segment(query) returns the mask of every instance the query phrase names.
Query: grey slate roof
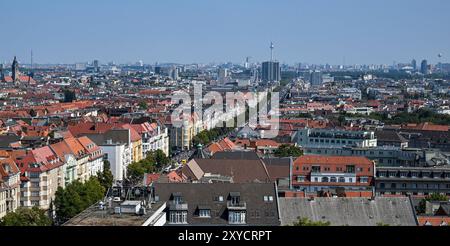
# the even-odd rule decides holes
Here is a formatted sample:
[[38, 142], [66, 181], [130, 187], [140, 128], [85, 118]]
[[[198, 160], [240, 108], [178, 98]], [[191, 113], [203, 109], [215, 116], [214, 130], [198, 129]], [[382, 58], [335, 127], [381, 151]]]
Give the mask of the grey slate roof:
[[218, 152], [214, 154], [211, 158], [212, 159], [222, 159], [241, 160], [259, 160], [260, 158], [256, 152], [254, 151], [224, 151], [222, 152]]
[[108, 145], [108, 141], [111, 140], [111, 144], [118, 144], [116, 143], [125, 144], [129, 144], [130, 142], [130, 130], [128, 129], [112, 129], [102, 134], [83, 134], [88, 137], [96, 144], [100, 146], [103, 145]]
[[[223, 176], [232, 177], [234, 183], [264, 183], [271, 182], [270, 178], [264, 163], [260, 159], [254, 160], [249, 160], [241, 159], [237, 160], [229, 159], [194, 159], [204, 174], [205, 173], [218, 174]], [[189, 169], [190, 164], [187, 165], [182, 168], [182, 173], [192, 180], [196, 178], [188, 176], [193, 172], [189, 172], [185, 169]]]
[[[187, 220], [189, 225], [228, 225], [228, 212], [227, 203], [230, 199], [230, 195], [239, 195], [241, 203], [246, 203], [246, 225], [265, 226], [280, 224], [277, 204], [275, 183], [249, 183], [245, 184], [225, 183], [154, 183], [153, 186], [155, 191], [155, 195], [159, 197], [159, 201], [169, 204], [173, 199], [175, 193], [181, 195], [183, 203], [186, 203], [188, 208]], [[211, 218], [198, 218], [198, 209], [210, 209]], [[264, 196], [272, 196], [274, 201], [264, 201]], [[170, 208], [166, 208], [167, 215], [167, 220], [169, 220], [169, 212]], [[220, 196], [224, 197], [222, 202], [217, 199]]]
[[393, 226], [399, 225], [404, 226], [417, 226], [415, 215], [411, 204], [409, 198], [397, 197], [376, 197], [373, 201], [366, 198], [316, 198], [310, 201], [308, 198], [279, 198], [281, 221], [282, 225], [291, 225], [296, 221], [298, 217], [303, 218], [307, 218], [314, 221], [329, 221], [332, 226], [341, 226], [345, 225], [354, 226], [375, 226], [379, 223], [387, 224]]
[[16, 135], [0, 135], [0, 148], [9, 148], [11, 143], [19, 142], [21, 139], [21, 137]]

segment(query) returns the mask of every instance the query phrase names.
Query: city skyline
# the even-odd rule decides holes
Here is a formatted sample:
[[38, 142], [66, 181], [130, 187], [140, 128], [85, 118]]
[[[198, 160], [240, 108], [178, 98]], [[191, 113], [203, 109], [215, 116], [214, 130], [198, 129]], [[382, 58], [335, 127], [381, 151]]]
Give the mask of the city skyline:
[[[21, 0], [2, 4], [7, 11], [0, 18], [3, 23], [16, 23], [4, 27], [3, 33], [9, 33], [11, 38], [1, 40], [0, 62], [10, 62], [15, 54], [22, 63], [29, 63], [31, 49], [34, 53], [34, 62], [38, 64], [55, 63], [73, 63], [90, 61], [97, 59], [105, 63], [111, 61], [119, 63], [135, 62], [141, 60], [148, 64], [156, 62], [191, 63], [217, 63], [226, 62], [243, 63], [246, 57], [252, 57], [252, 63], [270, 60], [270, 41], [275, 43], [274, 58], [282, 63], [294, 64], [300, 62], [315, 64], [392, 64], [398, 62], [427, 59], [430, 64], [449, 61], [446, 54], [450, 48], [450, 34], [444, 31], [443, 23], [449, 23], [450, 17], [444, 13], [450, 9], [450, 3], [436, 0], [430, 1], [386, 1], [376, 2], [347, 0], [311, 2], [307, 1], [279, 1], [275, 3], [266, 1], [246, 1], [237, 8], [234, 1], [219, 1], [213, 3], [201, 0], [187, 3], [173, 0], [169, 1], [122, 3], [118, 1], [73, 2], [33, 1]], [[14, 16], [20, 9], [21, 19]], [[128, 13], [134, 13], [131, 19]], [[443, 58], [437, 58], [442, 52]]]

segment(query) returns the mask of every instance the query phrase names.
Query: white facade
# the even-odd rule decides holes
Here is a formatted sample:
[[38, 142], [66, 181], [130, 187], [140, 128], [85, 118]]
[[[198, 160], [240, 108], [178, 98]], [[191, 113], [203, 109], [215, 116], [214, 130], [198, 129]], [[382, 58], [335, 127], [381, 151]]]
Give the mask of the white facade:
[[377, 140], [373, 131], [349, 131], [329, 129], [312, 129], [307, 128], [298, 130], [296, 134], [297, 144], [302, 147], [342, 147], [346, 146], [365, 147], [377, 147]]
[[128, 166], [132, 162], [131, 157], [131, 147], [124, 144], [117, 143], [117, 144], [104, 145], [100, 145], [101, 148], [104, 154], [105, 152], [105, 157], [110, 163], [112, 173], [115, 181], [122, 181], [126, 176], [126, 170]]
[[155, 134], [144, 133], [142, 136], [142, 146], [143, 156], [146, 157], [147, 152], [151, 151], [162, 150], [168, 157], [169, 151], [169, 142], [168, 129], [164, 127], [162, 130], [160, 126], [158, 126]]

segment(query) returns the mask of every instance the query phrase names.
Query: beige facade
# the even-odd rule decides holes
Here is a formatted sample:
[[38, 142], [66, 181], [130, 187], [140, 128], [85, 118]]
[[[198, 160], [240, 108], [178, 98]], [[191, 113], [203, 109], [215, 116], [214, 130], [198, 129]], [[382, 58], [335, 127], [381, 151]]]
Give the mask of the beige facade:
[[16, 165], [13, 160], [8, 158], [9, 159], [4, 159], [0, 160], [0, 218], [4, 217], [8, 212], [14, 212], [18, 208], [20, 199], [20, 173]]

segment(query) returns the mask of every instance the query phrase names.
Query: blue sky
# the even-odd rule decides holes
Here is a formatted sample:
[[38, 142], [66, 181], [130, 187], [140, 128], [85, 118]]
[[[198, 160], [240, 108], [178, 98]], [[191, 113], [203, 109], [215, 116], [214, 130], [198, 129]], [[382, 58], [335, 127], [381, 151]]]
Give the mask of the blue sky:
[[164, 62], [242, 62], [246, 56], [251, 56], [253, 61], [261, 61], [269, 58], [269, 41], [275, 42], [275, 57], [282, 62], [293, 63], [297, 62], [342, 64], [345, 56], [346, 64], [388, 64], [426, 58], [432, 62], [437, 62], [437, 53], [444, 53], [444, 61], [450, 61], [450, 1], [446, 0], [259, 0], [73, 0], [1, 0], [0, 6], [1, 12], [0, 61], [10, 61], [15, 54], [21, 60], [28, 62], [32, 48], [36, 63], [67, 63], [97, 60], [104, 62], [134, 62], [142, 59], [145, 63]]

